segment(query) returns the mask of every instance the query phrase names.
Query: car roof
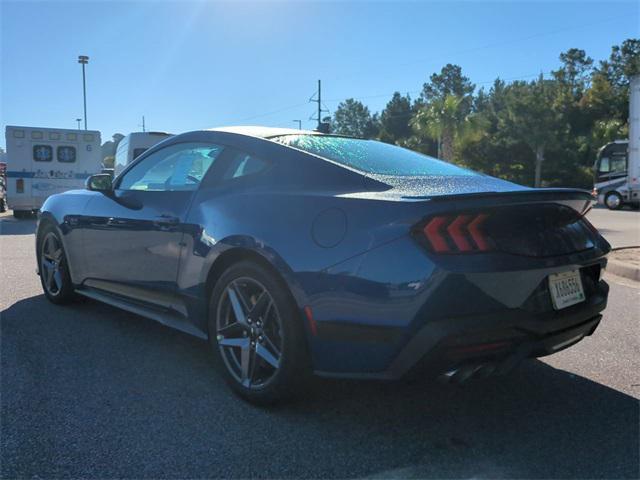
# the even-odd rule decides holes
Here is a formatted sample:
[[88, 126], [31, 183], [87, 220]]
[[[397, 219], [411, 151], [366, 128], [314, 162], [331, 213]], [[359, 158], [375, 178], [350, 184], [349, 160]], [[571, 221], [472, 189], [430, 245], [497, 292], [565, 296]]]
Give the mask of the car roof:
[[226, 126], [224, 127], [219, 127], [208, 129], [206, 131], [210, 131], [232, 133], [261, 138], [271, 138], [286, 135], [298, 135], [302, 134], [307, 135], [323, 135], [322, 133], [315, 131], [286, 128], [255, 126]]

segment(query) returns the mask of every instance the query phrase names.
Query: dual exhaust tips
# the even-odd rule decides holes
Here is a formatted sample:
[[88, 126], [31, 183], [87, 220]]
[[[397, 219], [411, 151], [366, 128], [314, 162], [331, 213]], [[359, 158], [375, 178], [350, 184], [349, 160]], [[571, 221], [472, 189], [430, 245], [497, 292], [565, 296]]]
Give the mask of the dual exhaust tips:
[[462, 384], [472, 379], [480, 379], [495, 375], [506, 373], [497, 363], [484, 363], [478, 364], [466, 365], [449, 370], [439, 376], [437, 379], [443, 383], [454, 384]]

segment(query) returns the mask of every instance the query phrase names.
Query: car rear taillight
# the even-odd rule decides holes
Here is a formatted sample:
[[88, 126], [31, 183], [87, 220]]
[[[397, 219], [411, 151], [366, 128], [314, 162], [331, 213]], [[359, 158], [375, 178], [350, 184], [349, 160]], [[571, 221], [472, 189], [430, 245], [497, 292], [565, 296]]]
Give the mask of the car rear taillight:
[[473, 253], [486, 252], [493, 249], [493, 243], [484, 230], [485, 223], [490, 216], [485, 213], [476, 213], [472, 214], [466, 214], [439, 216], [431, 217], [424, 225], [422, 231], [430, 249], [436, 253]]
[[21, 178], [16, 180], [16, 193], [24, 193], [24, 179]]

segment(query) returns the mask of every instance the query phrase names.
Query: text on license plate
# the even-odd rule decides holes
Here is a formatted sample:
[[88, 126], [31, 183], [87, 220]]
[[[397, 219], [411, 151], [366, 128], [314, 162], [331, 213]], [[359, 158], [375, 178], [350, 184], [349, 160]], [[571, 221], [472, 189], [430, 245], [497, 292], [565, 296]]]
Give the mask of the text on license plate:
[[558, 310], [584, 301], [585, 299], [580, 272], [577, 270], [549, 275], [549, 287], [554, 308]]

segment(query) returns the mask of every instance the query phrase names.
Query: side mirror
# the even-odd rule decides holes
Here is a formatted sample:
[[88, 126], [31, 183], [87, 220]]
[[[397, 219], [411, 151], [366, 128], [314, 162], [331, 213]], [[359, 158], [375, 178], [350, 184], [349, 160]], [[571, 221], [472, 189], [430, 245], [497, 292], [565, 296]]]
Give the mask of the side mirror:
[[85, 185], [88, 190], [95, 191], [102, 191], [104, 192], [112, 190], [112, 178], [111, 174], [105, 173], [98, 174], [94, 174], [87, 178]]

